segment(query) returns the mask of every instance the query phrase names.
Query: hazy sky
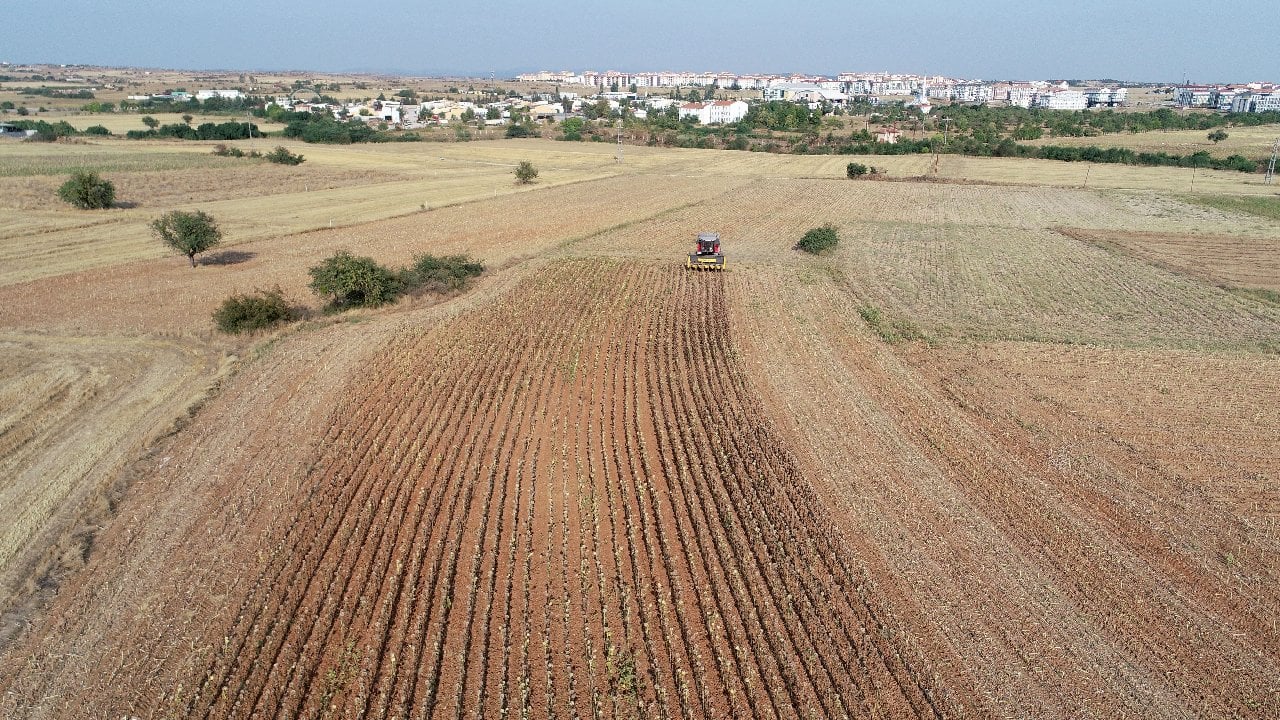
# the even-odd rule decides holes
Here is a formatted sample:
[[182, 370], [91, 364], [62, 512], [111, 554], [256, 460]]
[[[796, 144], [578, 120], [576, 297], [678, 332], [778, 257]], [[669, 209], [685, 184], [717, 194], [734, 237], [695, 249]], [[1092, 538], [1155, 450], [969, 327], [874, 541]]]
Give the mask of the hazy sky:
[[882, 3], [817, 0], [789, 7], [761, 0], [625, 3], [574, 0], [455, 2], [395, 0], [229, 0], [206, 2], [175, 0], [13, 0], [0, 14], [0, 61], [92, 64], [197, 69], [384, 71], [417, 74], [510, 74], [541, 69], [673, 70], [833, 74], [842, 71], [899, 71], [988, 79], [1111, 78], [1152, 81], [1280, 81], [1280, 4], [1275, 0], [1252, 0], [1136, 2], [1132, 0], [978, 0], [969, 3], [911, 0]]

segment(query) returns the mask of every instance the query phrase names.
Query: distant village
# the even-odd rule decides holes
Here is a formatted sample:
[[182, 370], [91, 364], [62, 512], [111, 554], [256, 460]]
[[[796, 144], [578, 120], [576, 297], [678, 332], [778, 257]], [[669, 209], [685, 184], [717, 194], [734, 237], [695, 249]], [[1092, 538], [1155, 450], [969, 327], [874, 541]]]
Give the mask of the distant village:
[[[841, 73], [835, 77], [795, 75], [742, 75], [729, 73], [647, 72], [643, 73], [605, 72], [542, 72], [517, 75], [517, 81], [603, 88], [644, 88], [713, 87], [761, 91], [765, 100], [776, 99], [839, 105], [858, 98], [874, 104], [912, 98], [971, 104], [999, 103], [1027, 108], [1036, 107], [1059, 110], [1080, 110], [1098, 107], [1120, 107], [1127, 104], [1127, 89], [1123, 87], [1072, 87], [1066, 82], [1052, 83], [1045, 81], [1013, 82], [991, 82], [922, 75], [882, 73]], [[1173, 103], [1180, 107], [1212, 108], [1226, 112], [1263, 112], [1280, 109], [1280, 84], [1258, 82], [1227, 85], [1184, 85], [1174, 89]]]
[[[746, 117], [751, 102], [783, 101], [826, 112], [838, 112], [849, 106], [903, 106], [928, 114], [935, 104], [994, 105], [1069, 111], [1129, 106], [1129, 89], [1118, 85], [1074, 86], [1065, 81], [1001, 82], [895, 73], [841, 73], [835, 77], [804, 75], [746, 75], [729, 73], [542, 71], [515, 76], [515, 82], [542, 86], [529, 93], [509, 92], [508, 97], [477, 100], [440, 99], [420, 101], [412, 91], [390, 98], [337, 101], [305, 87], [288, 94], [248, 95], [242, 89], [213, 89], [130, 96], [119, 107], [145, 108], [154, 104], [217, 100], [260, 103], [286, 111], [325, 114], [339, 120], [357, 120], [391, 129], [413, 129], [458, 123], [500, 126], [527, 121], [563, 121], [572, 117], [601, 118], [622, 115], [642, 120], [657, 112], [682, 120], [695, 119], [703, 125], [736, 123]], [[1167, 86], [1161, 90], [1170, 96], [1161, 106], [1241, 113], [1280, 111], [1280, 85], [1257, 82], [1244, 84]], [[876, 138], [882, 142], [896, 142], [897, 130], [891, 126]], [[63, 82], [85, 82], [85, 78], [69, 75], [57, 79]], [[77, 89], [52, 89], [50, 94], [83, 92]]]
[[[1073, 87], [1063, 81], [992, 82], [912, 75], [843, 73], [835, 78], [808, 76], [774, 76], [688, 73], [544, 72], [517, 75], [516, 82], [555, 86], [554, 93], [531, 93], [484, 104], [450, 99], [413, 103], [383, 98], [335, 105], [279, 95], [271, 102], [290, 111], [330, 112], [337, 119], [359, 119], [404, 129], [463, 122], [480, 122], [498, 126], [510, 123], [515, 116], [537, 121], [556, 120], [581, 115], [588, 104], [603, 111], [600, 116], [627, 108], [630, 115], [643, 120], [651, 113], [675, 111], [680, 119], [694, 118], [703, 125], [736, 123], [747, 115], [750, 105], [742, 99], [713, 99], [717, 90], [759, 92], [761, 101], [781, 101], [834, 110], [858, 102], [874, 106], [897, 103], [928, 113], [933, 103], [988, 104], [1067, 111], [1128, 106], [1128, 88], [1116, 86]], [[1169, 104], [1183, 108], [1206, 108], [1224, 112], [1255, 113], [1280, 110], [1280, 86], [1270, 82], [1233, 85], [1173, 87]], [[204, 91], [193, 96], [198, 100], [220, 92], [227, 99], [239, 91]], [[702, 100], [693, 100], [698, 92], [682, 92], [702, 88]]]
[[[289, 96], [275, 97], [273, 102], [286, 110], [328, 112], [341, 119], [361, 119], [406, 129], [463, 121], [500, 125], [511, 123], [513, 115], [539, 121], [563, 119], [582, 114], [586, 106], [607, 105], [607, 111], [615, 113], [625, 106], [638, 119], [674, 108], [680, 119], [695, 118], [702, 124], [733, 123], [745, 118], [750, 106], [742, 99], [713, 99], [717, 91], [757, 91], [762, 101], [782, 101], [806, 105], [812, 109], [836, 109], [856, 103], [875, 105], [898, 103], [929, 113], [933, 103], [988, 104], [1067, 111], [1128, 106], [1128, 89], [1117, 85], [1076, 87], [1062, 81], [991, 82], [934, 76], [881, 73], [842, 73], [836, 77], [743, 75], [724, 73], [541, 72], [517, 75], [516, 82], [555, 86], [554, 93], [535, 93], [482, 104], [452, 99], [413, 103], [385, 99], [347, 103], [341, 106], [297, 100]], [[1182, 108], [1205, 108], [1224, 112], [1253, 113], [1280, 110], [1280, 84], [1260, 82], [1217, 86], [1188, 85], [1171, 88], [1170, 105]], [[692, 89], [702, 89], [702, 100], [691, 99], [699, 94]]]

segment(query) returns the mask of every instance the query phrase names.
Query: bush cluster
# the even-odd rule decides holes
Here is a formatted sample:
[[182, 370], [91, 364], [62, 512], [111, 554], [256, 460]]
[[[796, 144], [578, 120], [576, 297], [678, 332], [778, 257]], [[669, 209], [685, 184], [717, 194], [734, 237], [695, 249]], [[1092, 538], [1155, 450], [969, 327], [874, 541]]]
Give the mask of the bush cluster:
[[294, 312], [285, 299], [281, 290], [277, 287], [271, 290], [259, 290], [252, 294], [236, 294], [226, 299], [213, 315], [214, 322], [223, 333], [236, 334], [255, 331], [294, 319]]
[[302, 155], [293, 153], [283, 146], [278, 146], [271, 152], [266, 154], [264, 158], [273, 163], [288, 165], [298, 165], [305, 161]]
[[252, 150], [247, 153], [239, 148], [234, 147], [230, 147], [222, 143], [220, 143], [214, 146], [213, 154], [218, 156], [239, 158], [243, 157], [256, 158], [261, 158], [262, 154], [256, 150]]
[[484, 269], [483, 263], [466, 256], [458, 255], [439, 257], [428, 254], [416, 255], [413, 264], [402, 273], [402, 280], [407, 288], [419, 288], [436, 292], [458, 290], [463, 288], [471, 278], [480, 275]]
[[805, 233], [795, 246], [798, 249], [813, 254], [821, 254], [835, 247], [839, 240], [837, 231], [832, 225], [827, 224], [820, 227], [812, 229]]
[[462, 289], [470, 279], [482, 273], [485, 267], [478, 261], [462, 255], [439, 257], [427, 254], [415, 256], [414, 263], [409, 267], [394, 270], [379, 264], [370, 257], [356, 256], [345, 250], [341, 250], [309, 270], [312, 280], [309, 287], [318, 295], [329, 300], [329, 309], [336, 310], [352, 307], [375, 307], [392, 302], [402, 294], [418, 289], [436, 292], [452, 291]]
[[83, 209], [99, 209], [110, 208], [114, 204], [115, 196], [114, 186], [111, 182], [101, 178], [96, 172], [77, 171], [58, 190], [59, 197], [65, 201]]
[[166, 124], [159, 127], [146, 130], [131, 130], [126, 133], [127, 139], [174, 138], [192, 140], [232, 140], [264, 136], [255, 124], [243, 122], [225, 122], [223, 123], [204, 123], [195, 128], [184, 123]]

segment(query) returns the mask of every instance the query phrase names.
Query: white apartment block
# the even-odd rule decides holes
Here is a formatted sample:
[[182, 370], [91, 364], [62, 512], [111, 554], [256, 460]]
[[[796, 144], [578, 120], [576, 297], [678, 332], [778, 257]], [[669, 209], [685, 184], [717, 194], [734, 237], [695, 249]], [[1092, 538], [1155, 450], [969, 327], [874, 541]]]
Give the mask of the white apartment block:
[[1088, 107], [1086, 98], [1083, 92], [1076, 90], [1054, 89], [1037, 94], [1035, 103], [1037, 107], [1055, 110], [1083, 110]]
[[1211, 107], [1215, 106], [1214, 99], [1217, 88], [1210, 86], [1194, 86], [1189, 85], [1176, 88], [1174, 96], [1175, 103], [1181, 107]]
[[1084, 92], [1088, 107], [1104, 106], [1107, 107], [1117, 107], [1124, 106], [1127, 102], [1127, 88], [1088, 88]]
[[1258, 92], [1244, 91], [1235, 95], [1230, 108], [1231, 112], [1244, 113], [1260, 113], [1270, 111], [1280, 111], [1280, 90], [1267, 92]]
[[244, 98], [244, 94], [239, 90], [201, 90], [196, 93], [196, 99], [202, 101], [216, 97], [224, 99], [240, 99]]
[[679, 115], [681, 119], [688, 117], [696, 117], [700, 123], [705, 125], [735, 123], [744, 118], [748, 110], [747, 102], [738, 101], [718, 101], [707, 103], [685, 103], [679, 107]]

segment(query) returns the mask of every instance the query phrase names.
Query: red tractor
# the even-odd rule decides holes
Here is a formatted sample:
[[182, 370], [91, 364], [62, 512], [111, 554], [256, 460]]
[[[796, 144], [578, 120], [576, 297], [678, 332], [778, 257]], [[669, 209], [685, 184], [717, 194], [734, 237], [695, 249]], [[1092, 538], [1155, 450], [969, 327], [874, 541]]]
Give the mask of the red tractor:
[[686, 267], [696, 269], [705, 269], [720, 270], [724, 269], [725, 261], [724, 255], [720, 250], [720, 237], [718, 233], [703, 232], [697, 235], [695, 252], [689, 254]]

